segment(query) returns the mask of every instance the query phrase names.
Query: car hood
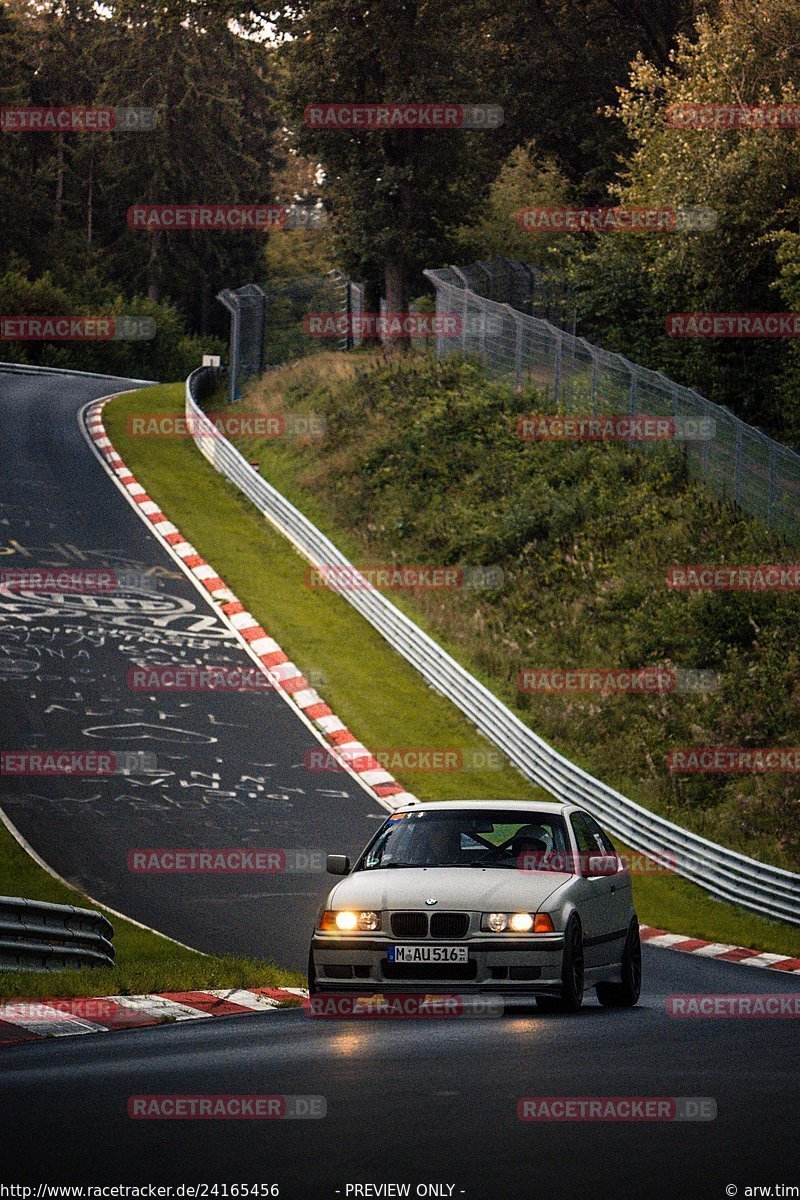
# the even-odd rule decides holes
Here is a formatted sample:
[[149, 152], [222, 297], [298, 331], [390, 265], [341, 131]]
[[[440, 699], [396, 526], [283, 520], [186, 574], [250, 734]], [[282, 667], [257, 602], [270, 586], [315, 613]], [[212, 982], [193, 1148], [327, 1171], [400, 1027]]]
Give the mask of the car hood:
[[[454, 910], [467, 911], [538, 911], [558, 888], [575, 877], [569, 874], [552, 872], [526, 872], [505, 868], [453, 867], [381, 869], [355, 872], [335, 886], [330, 894], [329, 905], [337, 909], [345, 908], [378, 910], [419, 909], [430, 911]], [[437, 905], [431, 906], [426, 904], [427, 899], [436, 899]]]

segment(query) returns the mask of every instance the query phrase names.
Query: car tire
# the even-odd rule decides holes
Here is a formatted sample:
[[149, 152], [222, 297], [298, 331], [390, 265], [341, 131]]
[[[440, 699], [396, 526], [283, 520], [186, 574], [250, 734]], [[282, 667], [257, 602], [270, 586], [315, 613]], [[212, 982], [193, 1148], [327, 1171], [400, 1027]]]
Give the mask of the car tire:
[[309, 955], [307, 974], [308, 978], [308, 988], [309, 998], [311, 998], [317, 994], [316, 979], [316, 970], [313, 958], [313, 953], [310, 949]]
[[577, 917], [573, 914], [568, 921], [564, 937], [564, 948], [562, 962], [562, 985], [561, 994], [556, 997], [537, 997], [537, 1007], [542, 1011], [578, 1012], [582, 1004], [584, 989], [584, 965], [583, 936], [581, 926]]
[[605, 1007], [634, 1007], [640, 998], [642, 971], [641, 962], [641, 946], [638, 921], [634, 917], [629, 928], [622, 957], [622, 977], [620, 983], [598, 983], [596, 989], [598, 1002]]

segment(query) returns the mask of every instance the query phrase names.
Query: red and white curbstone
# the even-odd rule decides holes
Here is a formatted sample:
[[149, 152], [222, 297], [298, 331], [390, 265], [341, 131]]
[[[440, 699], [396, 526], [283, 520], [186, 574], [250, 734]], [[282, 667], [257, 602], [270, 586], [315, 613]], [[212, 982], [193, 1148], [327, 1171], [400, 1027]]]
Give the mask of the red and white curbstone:
[[336, 716], [278, 644], [246, 609], [217, 573], [167, 518], [130, 471], [108, 437], [102, 421], [102, 409], [110, 397], [98, 401], [88, 409], [85, 422], [89, 435], [108, 466], [156, 533], [182, 565], [212, 596], [220, 605], [220, 611], [229, 627], [258, 659], [271, 682], [323, 734], [330, 756], [352, 773], [388, 808], [416, 799], [381, 765]]
[[266, 988], [214, 990], [78, 999], [15, 1000], [0, 1001], [0, 1045], [58, 1037], [144, 1027], [216, 1016], [252, 1015], [257, 1012], [273, 1012], [289, 1006], [295, 1007], [307, 1000], [307, 990], [299, 988]]
[[671, 933], [660, 929], [644, 925], [640, 927], [641, 942], [660, 948], [712, 958], [741, 965], [762, 968], [796, 974], [800, 974], [800, 959], [774, 953], [760, 952], [751, 949], [713, 942]]

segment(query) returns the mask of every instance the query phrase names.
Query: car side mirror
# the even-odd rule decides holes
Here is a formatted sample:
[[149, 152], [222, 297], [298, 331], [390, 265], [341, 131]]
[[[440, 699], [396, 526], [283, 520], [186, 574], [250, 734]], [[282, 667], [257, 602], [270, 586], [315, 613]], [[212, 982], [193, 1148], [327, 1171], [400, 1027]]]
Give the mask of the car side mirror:
[[602, 856], [593, 856], [588, 859], [586, 873], [587, 877], [604, 877], [618, 874], [619, 866], [617, 857], [613, 855], [604, 855]]
[[333, 875], [348, 875], [350, 871], [350, 864], [349, 857], [345, 855], [332, 854], [328, 854], [326, 861], [326, 872]]

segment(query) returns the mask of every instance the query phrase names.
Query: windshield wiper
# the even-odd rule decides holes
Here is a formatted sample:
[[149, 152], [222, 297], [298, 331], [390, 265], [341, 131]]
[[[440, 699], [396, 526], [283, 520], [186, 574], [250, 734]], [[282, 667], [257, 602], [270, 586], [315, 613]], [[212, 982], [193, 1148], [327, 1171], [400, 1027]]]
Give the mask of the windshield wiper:
[[492, 860], [462, 864], [471, 867], [484, 867], [482, 868], [507, 867], [516, 868], [517, 866], [516, 860], [507, 860]]
[[387, 863], [381, 863], [366, 865], [361, 869], [365, 870], [392, 869], [398, 869], [407, 868], [420, 865], [418, 864], [413, 864], [394, 862]]

